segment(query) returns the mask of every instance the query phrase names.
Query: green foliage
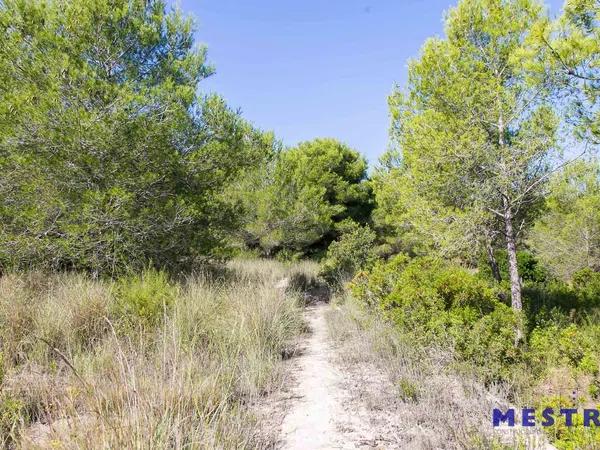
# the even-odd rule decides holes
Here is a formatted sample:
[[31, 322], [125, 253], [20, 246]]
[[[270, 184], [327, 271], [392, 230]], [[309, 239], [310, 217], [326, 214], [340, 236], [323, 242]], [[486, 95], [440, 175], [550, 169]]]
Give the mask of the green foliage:
[[281, 152], [256, 175], [261, 179], [254, 180], [255, 186], [243, 184], [244, 198], [249, 215], [245, 239], [247, 245], [260, 247], [269, 255], [284, 250], [302, 254], [314, 253], [324, 249], [337, 237], [336, 224], [348, 218], [362, 224], [368, 221], [372, 207], [371, 190], [366, 180], [367, 163], [359, 153], [332, 139], [317, 139]]
[[406, 377], [401, 377], [396, 383], [399, 391], [399, 395], [402, 400], [406, 402], [416, 402], [418, 399], [418, 395], [419, 393], [418, 388], [415, 383]]
[[570, 121], [575, 124], [577, 137], [595, 144], [600, 144], [600, 5], [597, 0], [566, 0], [562, 14], [558, 19], [539, 30], [537, 41], [540, 48], [544, 50], [548, 48], [553, 49], [550, 54], [554, 72], [563, 74], [569, 106], [567, 111]]
[[406, 266], [398, 278], [391, 292], [380, 301], [381, 305], [384, 309], [399, 310], [394, 315], [397, 321], [404, 326], [417, 325], [427, 322], [431, 325], [443, 327], [444, 323], [435, 323], [440, 318], [435, 315], [446, 311], [463, 312], [465, 317], [479, 317], [492, 311], [496, 303], [493, 290], [482, 280], [471, 274], [466, 270], [459, 267], [447, 264], [436, 258], [425, 257], [415, 259]]
[[320, 273], [327, 282], [333, 285], [337, 285], [352, 278], [356, 272], [366, 267], [372, 263], [374, 258], [373, 247], [376, 237], [375, 232], [367, 226], [362, 227], [353, 222], [349, 223], [344, 223], [341, 236], [335, 241], [331, 243], [324, 258], [321, 262], [321, 269]]
[[[600, 330], [594, 315], [585, 316], [585, 311], [593, 311], [597, 303], [589, 300], [596, 295], [598, 273], [586, 271], [576, 278], [577, 284], [570, 286], [560, 282], [544, 279], [543, 283], [537, 280], [537, 270], [523, 271], [532, 275], [532, 281], [527, 282], [525, 310], [522, 316], [500, 301], [502, 291], [492, 282], [463, 268], [433, 257], [420, 257], [411, 259], [404, 255], [399, 255], [386, 262], [376, 261], [368, 271], [359, 272], [351, 284], [351, 289], [354, 296], [368, 305], [378, 308], [418, 345], [433, 345], [448, 346], [456, 351], [461, 361], [475, 368], [476, 372], [486, 381], [509, 380], [520, 385], [520, 389], [542, 380], [551, 368], [565, 368], [576, 377], [588, 377], [597, 381], [600, 364], [600, 357], [595, 344], [600, 336]], [[515, 346], [514, 332], [524, 322], [527, 326], [526, 345]], [[521, 260], [526, 268], [535, 268], [534, 260], [527, 254]]]
[[3, 37], [3, 49], [0, 55], [0, 171], [3, 175], [0, 181], [0, 266], [20, 268], [80, 269], [96, 273], [119, 274], [130, 268], [144, 268], [151, 259], [157, 266], [173, 268], [188, 265], [201, 256], [218, 255], [226, 234], [238, 226], [239, 213], [220, 193], [245, 168], [256, 165], [270, 151], [271, 139], [253, 129], [217, 97], [202, 98], [197, 95], [198, 84], [213, 72], [206, 62], [205, 49], [194, 45], [192, 21], [177, 10], [168, 13], [162, 0], [143, 1], [41, 0], [26, 2], [11, 0], [0, 3], [0, 33]]
[[[546, 433], [552, 438], [552, 443], [558, 450], [587, 449], [597, 449], [600, 441], [600, 428], [593, 425], [586, 427], [584, 425], [583, 414], [579, 405], [574, 402], [570, 399], [562, 396], [551, 396], [540, 399], [538, 411], [542, 411], [547, 408], [551, 408], [555, 413], [555, 422], [553, 426], [543, 428]], [[572, 416], [572, 426], [566, 426], [566, 417], [557, 413], [564, 408], [578, 409], [578, 412]], [[540, 416], [537, 420], [543, 420]], [[599, 406], [595, 405], [593, 407], [597, 408]]]
[[462, 268], [431, 257], [423, 257], [410, 260], [401, 254], [386, 263], [376, 263], [370, 271], [357, 275], [352, 286], [353, 292], [359, 299], [382, 309], [390, 319], [416, 342], [426, 345], [433, 343], [452, 346], [464, 360], [469, 360], [480, 368], [480, 373], [488, 380], [506, 379], [513, 365], [521, 360], [521, 349], [514, 347], [514, 331], [518, 323], [516, 313], [497, 299], [497, 291], [485, 280]]
[[116, 317], [122, 317], [126, 320], [145, 325], [155, 325], [163, 319], [178, 295], [177, 287], [170, 283], [165, 272], [156, 271], [151, 269], [147, 269], [139, 275], [126, 277], [118, 281], [116, 288]]
[[6, 448], [10, 448], [17, 440], [16, 430], [17, 428], [25, 418], [23, 414], [24, 412], [24, 403], [5, 394], [0, 396], [0, 444]]
[[381, 260], [377, 260], [369, 271], [363, 272], [359, 272], [355, 277], [350, 285], [350, 289], [353, 295], [370, 306], [374, 307], [378, 305], [380, 300], [388, 296], [399, 282], [399, 277], [410, 260], [408, 256], [403, 254], [398, 254], [386, 261]]
[[537, 325], [559, 324], [561, 325], [584, 318], [586, 313], [593, 313], [600, 305], [600, 273], [587, 269], [574, 273], [572, 283], [568, 284], [559, 280], [550, 279], [543, 283], [534, 283], [526, 284], [524, 290], [526, 301], [526, 312], [530, 320], [530, 324], [533, 328]]
[[514, 331], [518, 325], [517, 315], [509, 307], [499, 302], [491, 313], [484, 316], [474, 323], [460, 350], [464, 358], [477, 366], [484, 379], [491, 380], [509, 380], [523, 362], [523, 348], [514, 346]]
[[552, 181], [552, 190], [546, 201], [546, 211], [531, 230], [529, 240], [530, 244], [542, 262], [546, 265], [553, 275], [566, 281], [570, 281], [578, 270], [585, 268], [600, 270], [600, 163], [596, 158], [589, 161], [579, 161], [570, 165], [562, 172], [556, 175]]
[[559, 367], [564, 366], [576, 369], [587, 375], [597, 375], [600, 361], [596, 348], [596, 344], [589, 329], [583, 329], [573, 323], [563, 328], [556, 325], [551, 325], [544, 328], [535, 328], [531, 334], [529, 342], [530, 348], [529, 356], [537, 372], [544, 371], [551, 367]]
[[589, 268], [585, 268], [575, 273], [573, 277], [573, 286], [576, 293], [581, 304], [588, 307], [591, 306], [600, 306], [600, 272], [593, 271]]
[[[543, 283], [549, 280], [549, 275], [544, 265], [539, 262], [535, 255], [530, 252], [525, 250], [517, 251], [517, 260], [519, 272], [524, 283]], [[502, 280], [509, 280], [509, 269], [508, 258], [506, 250], [501, 249], [494, 252], [494, 254], [500, 273]], [[479, 262], [479, 273], [483, 276], [491, 281], [494, 279], [486, 257], [482, 257]]]
[[548, 174], [558, 153], [557, 133], [559, 118], [550, 105], [550, 92], [555, 80], [551, 74], [542, 80], [530, 78], [523, 55], [543, 61], [545, 52], [532, 53], [529, 37], [533, 30], [547, 19], [541, 6], [536, 0], [463, 0], [446, 15], [446, 38], [430, 38], [423, 46], [418, 59], [410, 62], [407, 88], [403, 90], [397, 89], [389, 99], [392, 121], [391, 138], [396, 148], [382, 159], [383, 168], [375, 184], [375, 193], [379, 210], [375, 216], [382, 228], [391, 232], [401, 250], [421, 255], [434, 252], [442, 256], [472, 261], [483, 248], [501, 242], [505, 245], [512, 265], [510, 281], [514, 309], [521, 309], [521, 295], [518, 269], [514, 263], [518, 223], [528, 227], [541, 204]]

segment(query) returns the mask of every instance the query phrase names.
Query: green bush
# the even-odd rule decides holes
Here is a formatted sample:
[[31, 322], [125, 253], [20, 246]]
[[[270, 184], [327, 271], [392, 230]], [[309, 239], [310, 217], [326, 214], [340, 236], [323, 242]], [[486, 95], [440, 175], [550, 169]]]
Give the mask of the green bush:
[[293, 250], [284, 248], [280, 251], [275, 256], [278, 261], [286, 263], [293, 262], [297, 262], [301, 259], [303, 255], [301, 252], [297, 252]]
[[522, 349], [515, 347], [514, 340], [517, 318], [510, 307], [498, 301], [498, 290], [486, 280], [461, 267], [430, 257], [410, 259], [404, 255], [398, 255], [389, 261], [376, 263], [370, 271], [357, 275], [351, 286], [354, 295], [368, 304], [380, 308], [399, 327], [415, 341], [428, 345], [432, 343], [452, 346], [463, 360], [473, 362], [488, 382], [509, 377], [512, 365], [522, 363]]
[[5, 448], [13, 448], [15, 442], [17, 437], [15, 432], [18, 426], [27, 419], [24, 415], [24, 406], [22, 402], [7, 395], [0, 396], [0, 447]]
[[[542, 428], [550, 438], [554, 446], [560, 450], [587, 449], [598, 449], [600, 440], [600, 428], [593, 426], [589, 427], [585, 427], [583, 421], [583, 415], [580, 408], [577, 413], [572, 416], [572, 425], [567, 427], [564, 415], [555, 415], [555, 423], [551, 426]], [[570, 399], [559, 396], [541, 398], [539, 407], [535, 409], [540, 412], [537, 420], [542, 421], [541, 412], [547, 408], [552, 408], [556, 414], [562, 408], [576, 408], [581, 407]]]
[[[408, 329], [420, 329], [427, 334], [444, 335], [448, 333], [448, 328], [469, 326], [486, 314], [492, 312], [498, 303], [494, 289], [485, 281], [470, 273], [465, 269], [451, 265], [434, 258], [417, 258], [408, 263], [398, 277], [394, 286], [390, 293], [380, 299], [379, 304], [384, 310], [388, 311], [397, 324]], [[456, 335], [463, 335], [460, 330]]]
[[573, 288], [574, 288], [579, 301], [582, 306], [589, 307], [595, 307], [600, 305], [600, 272], [596, 272], [589, 268], [584, 268], [573, 275]]
[[377, 260], [370, 270], [366, 272], [359, 272], [354, 278], [350, 284], [350, 290], [354, 296], [370, 306], [375, 306], [382, 299], [389, 295], [395, 287], [402, 272], [411, 259], [406, 254], [398, 254], [387, 261]]
[[[517, 259], [519, 274], [524, 282], [542, 283], [548, 280], [550, 277], [544, 266], [540, 264], [536, 257], [530, 251], [517, 251]], [[508, 259], [506, 250], [497, 250], [493, 252], [498, 266], [502, 280], [509, 280], [509, 276]], [[487, 280], [493, 280], [492, 273], [486, 256], [482, 256], [479, 262], [479, 271]]]
[[488, 381], [508, 380], [514, 372], [515, 368], [523, 362], [523, 348], [514, 346], [515, 332], [518, 323], [517, 317], [509, 306], [497, 302], [495, 309], [489, 314], [485, 315], [474, 323], [466, 338], [459, 349], [463, 357], [476, 365], [479, 369], [479, 373]]
[[532, 327], [556, 324], [567, 324], [580, 321], [582, 317], [600, 307], [600, 273], [587, 268], [575, 273], [571, 284], [555, 279], [549, 279], [543, 283], [526, 283], [524, 287], [525, 307], [527, 315], [530, 319], [530, 323]]
[[579, 370], [581, 373], [594, 376], [598, 374], [599, 359], [596, 350], [596, 340], [592, 334], [594, 330], [589, 327], [579, 327], [573, 323], [563, 328], [556, 325], [552, 325], [545, 327], [539, 327], [533, 330], [529, 339], [529, 357], [533, 367], [543, 370], [552, 367], [564, 366]]
[[556, 280], [551, 280], [543, 284], [525, 284], [523, 291], [524, 297], [524, 307], [527, 315], [530, 319], [530, 324], [532, 328], [536, 326], [552, 323], [570, 321], [570, 315], [580, 307], [576, 293], [572, 287], [562, 281]]
[[412, 381], [405, 377], [403, 377], [398, 380], [396, 384], [398, 388], [400, 398], [406, 402], [415, 402], [418, 400], [418, 396], [419, 390], [416, 384]]
[[169, 282], [168, 276], [165, 272], [147, 269], [138, 276], [129, 276], [118, 281], [116, 287], [116, 316], [136, 323], [140, 323], [146, 325], [154, 325], [161, 321], [165, 313], [173, 303], [178, 293], [177, 287]]
[[375, 232], [367, 226], [362, 226], [352, 222], [345, 224], [341, 237], [330, 245], [322, 264], [320, 274], [330, 285], [337, 285], [351, 278], [359, 270], [369, 265], [373, 260], [374, 256], [373, 251], [373, 247], [376, 237]]

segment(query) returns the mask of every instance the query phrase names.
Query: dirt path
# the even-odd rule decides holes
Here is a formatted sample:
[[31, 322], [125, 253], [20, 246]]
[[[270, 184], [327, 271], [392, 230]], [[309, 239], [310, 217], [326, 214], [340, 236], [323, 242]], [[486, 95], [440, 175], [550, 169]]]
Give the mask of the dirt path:
[[390, 424], [389, 411], [385, 411], [379, 406], [371, 404], [372, 395], [363, 395], [365, 390], [370, 391], [377, 390], [375, 397], [381, 400], [380, 393], [385, 392], [391, 393], [393, 389], [385, 377], [370, 373], [367, 380], [336, 364], [335, 351], [329, 338], [325, 313], [329, 305], [325, 304], [318, 304], [307, 308], [306, 317], [311, 331], [304, 344], [302, 353], [291, 363], [291, 377], [295, 382], [288, 398], [287, 413], [281, 425], [280, 440], [280, 448], [294, 450], [377, 448], [393, 448], [391, 436], [396, 430]]
[[327, 328], [324, 311], [327, 306], [322, 303], [308, 308], [307, 313], [307, 319], [311, 332], [305, 344], [305, 348], [292, 369], [294, 377], [298, 383], [293, 390], [295, 402], [285, 418], [282, 425], [283, 447], [287, 449], [315, 449], [331, 447], [338, 437], [334, 422], [334, 418], [340, 413], [338, 400], [341, 396], [339, 389], [341, 377], [331, 363], [331, 348], [328, 341]]
[[[310, 331], [304, 337], [295, 356], [285, 361], [285, 379], [283, 385], [262, 404], [261, 422], [266, 426], [269, 445], [264, 448], [291, 450], [355, 449], [399, 449], [468, 448], [469, 436], [464, 434], [465, 430], [453, 430], [452, 411], [447, 411], [447, 405], [455, 405], [463, 401], [467, 405], [477, 402], [477, 398], [467, 401], [464, 390], [455, 379], [443, 374], [428, 380], [429, 394], [418, 401], [401, 401], [399, 388], [391, 382], [389, 369], [373, 360], [368, 336], [352, 330], [353, 322], [341, 320], [340, 309], [325, 303], [307, 307], [305, 315]], [[527, 442], [527, 448], [553, 449], [536, 435], [515, 437], [512, 428], [509, 435], [496, 435], [511, 448], [517, 442]], [[417, 376], [407, 368], [409, 376]]]

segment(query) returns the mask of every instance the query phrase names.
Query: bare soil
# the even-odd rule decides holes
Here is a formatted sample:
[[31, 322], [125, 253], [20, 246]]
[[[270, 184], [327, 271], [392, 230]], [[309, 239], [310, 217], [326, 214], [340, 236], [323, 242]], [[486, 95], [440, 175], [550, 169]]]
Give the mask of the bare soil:
[[287, 362], [288, 376], [286, 386], [270, 400], [264, 415], [270, 421], [275, 448], [296, 450], [331, 449], [358, 449], [397, 448], [400, 427], [395, 421], [397, 409], [400, 405], [394, 388], [385, 375], [374, 367], [359, 366], [355, 367], [343, 366], [329, 337], [325, 313], [330, 306], [324, 303], [319, 303], [306, 308], [306, 319], [310, 330], [300, 344], [298, 354]]

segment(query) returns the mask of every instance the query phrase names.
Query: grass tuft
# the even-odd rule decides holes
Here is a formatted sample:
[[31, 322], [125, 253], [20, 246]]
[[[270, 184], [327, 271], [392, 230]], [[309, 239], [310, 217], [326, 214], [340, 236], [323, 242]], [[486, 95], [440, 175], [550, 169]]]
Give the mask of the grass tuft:
[[274, 261], [247, 261], [232, 262], [221, 270], [203, 272], [175, 282], [160, 272], [148, 271], [116, 281], [92, 280], [81, 275], [8, 274], [0, 278], [0, 442], [0, 447], [45, 448], [262, 448], [271, 445], [265, 439], [250, 407], [256, 398], [276, 388], [281, 382], [280, 361], [303, 328], [299, 296], [279, 290], [276, 283], [299, 272], [307, 279], [314, 278], [317, 268], [309, 264], [291, 267]]

